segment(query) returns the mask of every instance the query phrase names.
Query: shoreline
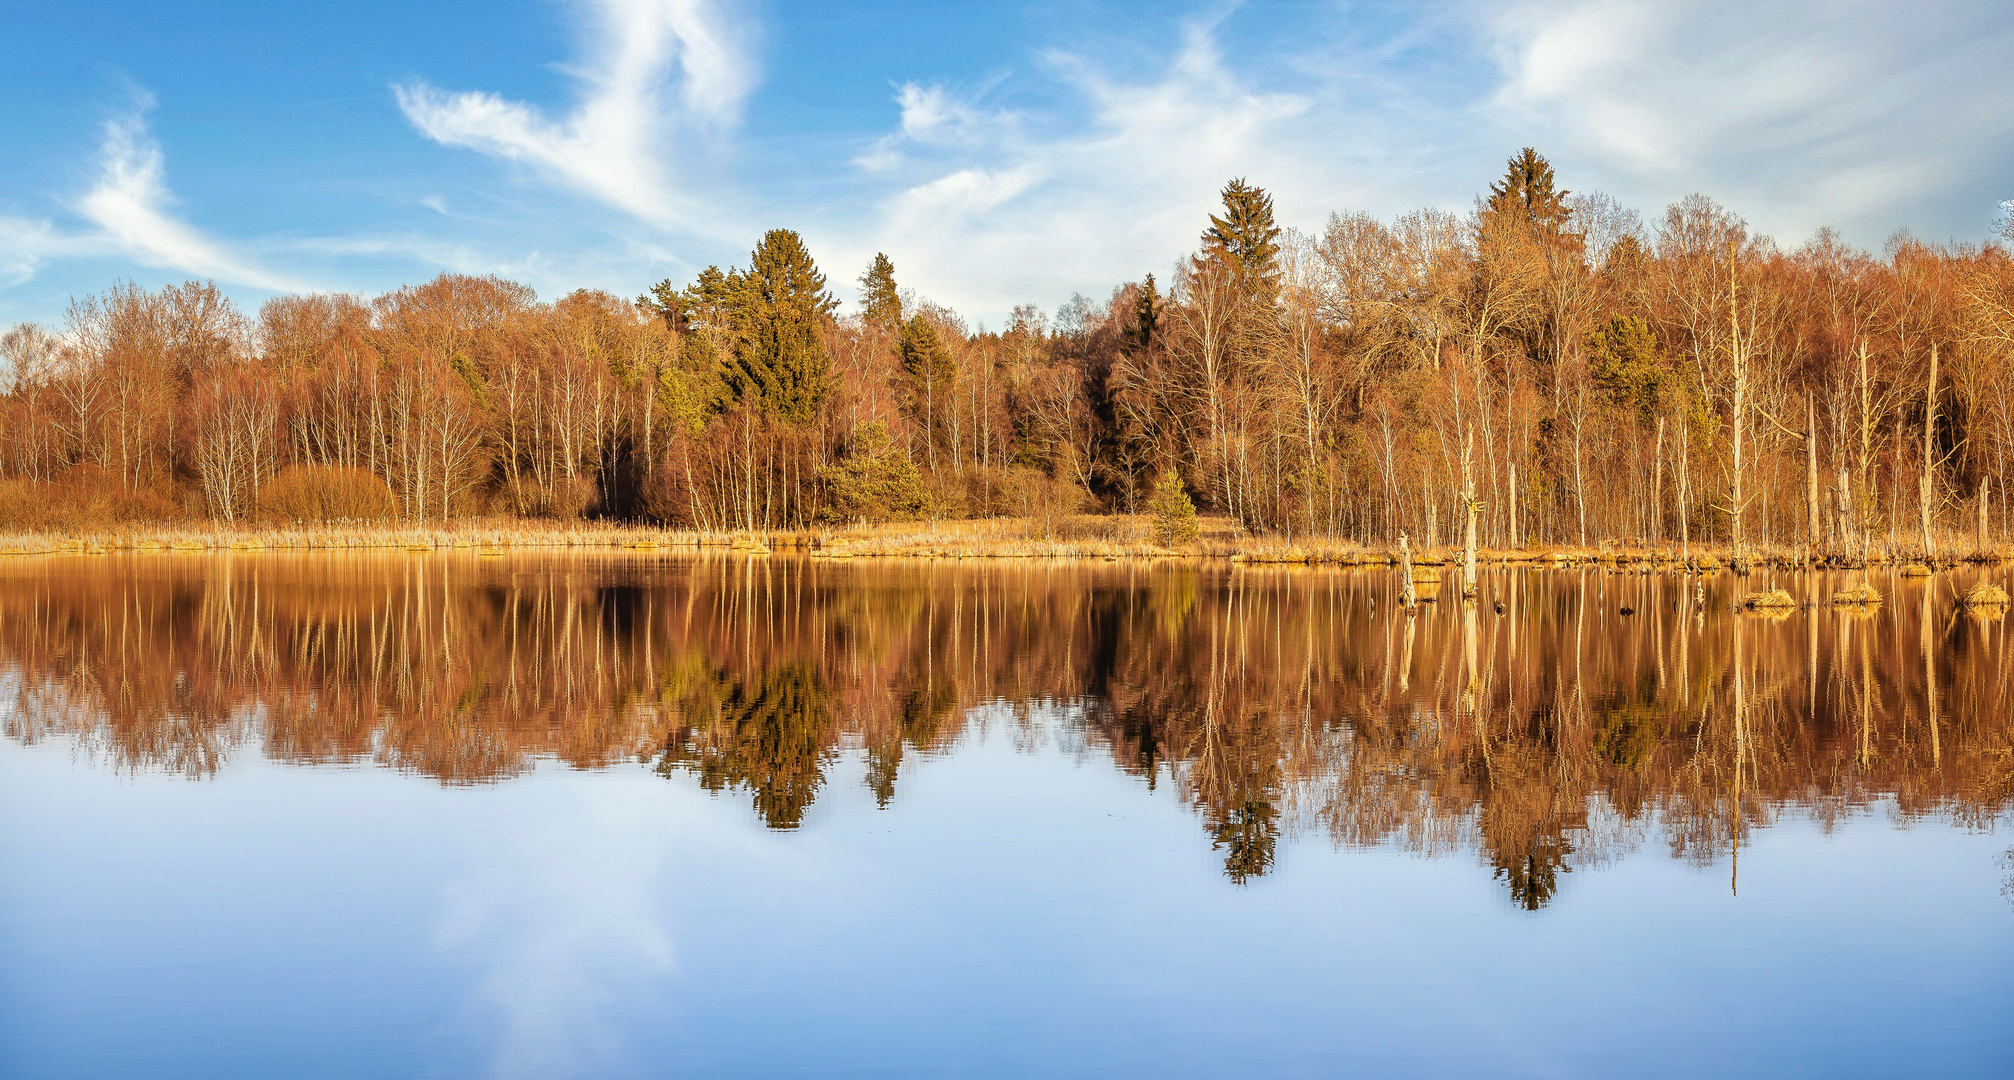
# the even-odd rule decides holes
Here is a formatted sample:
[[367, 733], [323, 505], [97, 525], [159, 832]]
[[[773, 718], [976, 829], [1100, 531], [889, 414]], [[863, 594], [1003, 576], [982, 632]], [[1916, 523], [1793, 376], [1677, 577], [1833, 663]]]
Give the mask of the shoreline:
[[[1123, 515], [1078, 515], [1058, 519], [1000, 518], [929, 523], [907, 522], [791, 530], [694, 531], [643, 525], [482, 519], [438, 525], [357, 524], [244, 526], [133, 524], [83, 532], [0, 534], [0, 555], [25, 556], [123, 552], [320, 551], [434, 551], [726, 549], [755, 555], [794, 550], [818, 559], [888, 558], [955, 559], [1069, 558], [1223, 561], [1256, 565], [1396, 566], [1398, 549], [1323, 538], [1251, 537], [1224, 519], [1208, 519], [1198, 540], [1170, 547], [1153, 542], [1148, 519]], [[1548, 545], [1516, 549], [1478, 548], [1479, 565], [1599, 566], [1639, 573], [1714, 572], [1733, 567], [1726, 544], [1696, 545], [1683, 558], [1676, 543], [1656, 545]], [[1904, 552], [1871, 551], [1865, 561], [1837, 550], [1758, 546], [1749, 549], [1749, 566], [1770, 569], [1850, 569], [1921, 566], [1932, 571], [2014, 562], [2014, 547], [1972, 552], [1927, 563]], [[1461, 550], [1441, 545], [1414, 550], [1412, 564], [1423, 567], [1459, 566]]]

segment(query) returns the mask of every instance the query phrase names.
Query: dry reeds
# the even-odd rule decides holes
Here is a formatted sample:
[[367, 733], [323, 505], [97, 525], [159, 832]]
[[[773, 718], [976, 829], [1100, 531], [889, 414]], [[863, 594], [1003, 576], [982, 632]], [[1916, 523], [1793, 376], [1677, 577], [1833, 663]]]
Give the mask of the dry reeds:
[[1883, 598], [1881, 594], [1868, 583], [1862, 583], [1834, 594], [1831, 602], [1836, 606], [1868, 606], [1882, 603]]
[[1981, 582], [1958, 598], [1958, 605], [1963, 608], [1971, 609], [2006, 608], [2010, 602], [2009, 592], [1997, 585], [1987, 582]]
[[1797, 602], [1783, 589], [1773, 589], [1765, 591], [1748, 593], [1741, 604], [1745, 609], [1756, 611], [1785, 611], [1797, 607]]
[[1932, 571], [1927, 567], [1921, 564], [1912, 563], [1904, 566], [1898, 572], [1899, 576], [1905, 578], [1926, 578], [1932, 576]]

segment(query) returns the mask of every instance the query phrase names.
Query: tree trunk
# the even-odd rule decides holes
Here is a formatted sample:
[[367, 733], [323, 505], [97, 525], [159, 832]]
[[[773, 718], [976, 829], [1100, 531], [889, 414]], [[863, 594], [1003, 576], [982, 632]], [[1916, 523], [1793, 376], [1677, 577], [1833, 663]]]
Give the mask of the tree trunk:
[[1807, 519], [1809, 524], [1808, 547], [1815, 547], [1821, 540], [1821, 516], [1817, 467], [1817, 436], [1815, 424], [1815, 408], [1811, 395], [1807, 393], [1807, 420], [1805, 436], [1807, 482]]
[[1477, 518], [1479, 506], [1472, 466], [1473, 436], [1464, 448], [1463, 461], [1463, 500], [1465, 513], [1462, 591], [1464, 598], [1475, 597], [1477, 590]]
[[1410, 613], [1417, 605], [1416, 588], [1413, 578], [1413, 568], [1408, 535], [1402, 532], [1399, 536], [1401, 564], [1400, 568], [1401, 582], [1402, 605]]
[[1919, 495], [1921, 536], [1925, 561], [1934, 565], [1935, 556], [1931, 532], [1932, 518], [1934, 431], [1936, 423], [1936, 391], [1939, 361], [1938, 346], [1932, 343], [1928, 379], [1926, 387], [1926, 413], [1924, 429], [1922, 471], [1919, 480]]
[[1989, 512], [1990, 478], [1981, 478], [1977, 500], [1977, 549], [1982, 556], [1987, 552]]

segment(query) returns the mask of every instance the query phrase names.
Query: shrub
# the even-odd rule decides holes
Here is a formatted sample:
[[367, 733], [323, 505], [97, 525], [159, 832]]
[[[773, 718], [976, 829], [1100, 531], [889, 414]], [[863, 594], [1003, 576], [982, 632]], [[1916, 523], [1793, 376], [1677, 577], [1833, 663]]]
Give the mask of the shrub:
[[258, 496], [259, 509], [266, 515], [295, 522], [326, 522], [342, 520], [371, 521], [388, 519], [395, 516], [397, 507], [392, 492], [383, 480], [368, 470], [336, 466], [290, 466], [259, 487]]
[[1163, 546], [1194, 541], [1200, 533], [1195, 506], [1186, 493], [1175, 471], [1164, 469], [1157, 479], [1152, 496], [1147, 505], [1147, 509], [1154, 519], [1153, 528], [1156, 541]]
[[134, 522], [176, 521], [186, 516], [169, 494], [147, 488], [129, 490], [117, 475], [95, 464], [79, 463], [62, 470], [52, 482], [45, 483], [19, 479], [0, 481], [0, 529], [28, 532], [64, 532]]
[[918, 517], [929, 503], [921, 472], [892, 443], [885, 423], [873, 422], [859, 428], [846, 455], [836, 464], [820, 467], [817, 477], [825, 489], [827, 503], [819, 516], [833, 522], [860, 520], [910, 520]]

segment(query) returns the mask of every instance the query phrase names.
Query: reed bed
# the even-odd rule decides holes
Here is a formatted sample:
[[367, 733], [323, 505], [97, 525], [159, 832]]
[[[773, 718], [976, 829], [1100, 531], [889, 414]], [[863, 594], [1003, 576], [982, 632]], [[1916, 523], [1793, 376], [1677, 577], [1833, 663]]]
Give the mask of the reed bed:
[[[1200, 559], [1252, 564], [1385, 567], [1399, 564], [1398, 548], [1324, 537], [1253, 536], [1225, 517], [1203, 516], [1197, 540], [1168, 547], [1154, 542], [1152, 520], [1145, 515], [1088, 515], [901, 522], [784, 530], [693, 531], [638, 524], [507, 518], [471, 518], [440, 524], [346, 523], [306, 525], [192, 523], [122, 524], [77, 531], [0, 533], [0, 556], [126, 551], [391, 550], [426, 551], [467, 549], [494, 554], [510, 549], [677, 549], [722, 548], [752, 554], [799, 551], [821, 558], [949, 558]], [[1676, 545], [1605, 545], [1477, 549], [1478, 565], [1600, 569], [1616, 573], [1712, 573], [1733, 564], [1726, 549], [1695, 544], [1683, 559]], [[1786, 569], [1879, 565], [1890, 558], [1880, 550], [1849, 559], [1840, 552], [1778, 547], [1750, 549], [1744, 560], [1751, 566]], [[1447, 544], [1414, 549], [1413, 565], [1426, 570], [1460, 567], [1463, 553]], [[1953, 563], [1929, 566], [1919, 562], [1904, 567], [1902, 576], [1926, 576]], [[2014, 553], [1994, 550], [1967, 556], [1966, 562], [1991, 563]]]
[[370, 523], [301, 526], [131, 525], [74, 533], [25, 533], [0, 536], [0, 554], [43, 554], [124, 551], [394, 550], [429, 551], [447, 549], [499, 550], [509, 548], [672, 548], [729, 547], [755, 539], [767, 546], [800, 546], [810, 539], [796, 534], [707, 533], [618, 524], [471, 519], [440, 525], [390, 525]]

